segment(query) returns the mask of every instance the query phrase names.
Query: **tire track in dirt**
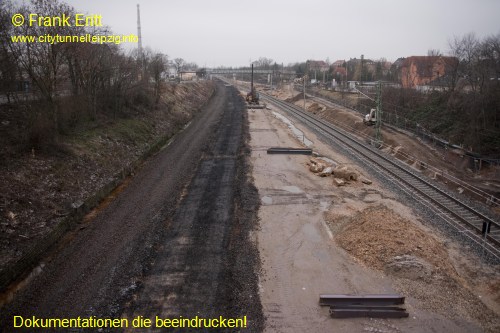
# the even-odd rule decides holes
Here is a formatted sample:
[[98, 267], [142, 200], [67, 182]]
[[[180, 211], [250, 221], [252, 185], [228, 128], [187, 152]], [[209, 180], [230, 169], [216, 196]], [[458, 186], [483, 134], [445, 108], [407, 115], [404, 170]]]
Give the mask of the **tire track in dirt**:
[[[120, 195], [97, 215], [93, 221], [74, 233], [73, 238], [51, 258], [45, 261], [43, 271], [17, 294], [13, 302], [3, 307], [0, 314], [0, 331], [11, 332], [13, 315], [43, 318], [70, 318], [96, 316], [101, 318], [121, 316], [124, 303], [129, 300], [140, 284], [138, 280], [150, 267], [156, 246], [172, 238], [168, 223], [174, 213], [183, 188], [190, 180], [200, 159], [220, 121], [225, 110], [224, 105], [228, 97], [227, 89], [220, 83], [213, 98], [185, 130], [176, 137], [175, 141], [146, 163]], [[188, 249], [190, 243], [200, 240], [208, 242], [203, 230], [210, 230], [201, 225], [201, 229], [190, 237], [178, 239], [179, 246]], [[194, 216], [208, 217], [211, 222], [220, 217], [207, 215], [210, 211], [224, 213], [217, 205], [224, 206], [228, 203], [221, 198], [211, 206], [203, 206], [203, 214], [199, 212]], [[171, 280], [181, 280], [186, 274], [190, 277], [205, 274], [200, 270], [196, 273], [188, 269], [172, 275]], [[207, 191], [192, 192], [192, 202], [196, 202], [196, 196], [207, 198], [219, 195], [219, 190]], [[207, 172], [225, 163], [223, 159], [203, 160]], [[184, 255], [193, 258], [197, 256], [197, 249]], [[184, 209], [182, 214], [194, 214], [196, 210]], [[215, 235], [219, 232], [216, 223], [212, 223]], [[219, 144], [223, 147], [229, 145], [221, 140]], [[221, 250], [213, 247], [214, 253]], [[233, 93], [229, 98], [236, 99]], [[241, 111], [238, 115], [241, 124]], [[231, 171], [230, 164], [225, 168]], [[158, 299], [151, 301], [160, 304]], [[194, 266], [196, 260], [189, 263]], [[46, 328], [42, 332], [51, 332]]]
[[[169, 318], [193, 318], [197, 316], [201, 318], [218, 318], [222, 316], [227, 318], [248, 315], [252, 331], [259, 332], [262, 321], [260, 309], [260, 302], [257, 292], [257, 281], [254, 267], [246, 265], [245, 261], [255, 262], [250, 258], [242, 258], [238, 252], [240, 247], [252, 247], [248, 243], [248, 225], [240, 226], [242, 222], [250, 223], [242, 217], [241, 208], [245, 209], [248, 205], [242, 200], [246, 179], [245, 136], [247, 129], [244, 104], [238, 92], [233, 88], [228, 88], [226, 101], [222, 107], [224, 112], [217, 130], [212, 138], [210, 146], [205, 152], [194, 176], [172, 220], [171, 225], [159, 247], [153, 267], [143, 282], [143, 288], [137, 293], [136, 298], [125, 314], [129, 319], [139, 316]], [[242, 270], [256, 278], [247, 284], [240, 279]], [[245, 299], [244, 294], [250, 294], [253, 299]], [[160, 332], [162, 329], [151, 329], [150, 332]], [[256, 213], [255, 207], [247, 210]], [[223, 328], [217, 332], [226, 332]]]

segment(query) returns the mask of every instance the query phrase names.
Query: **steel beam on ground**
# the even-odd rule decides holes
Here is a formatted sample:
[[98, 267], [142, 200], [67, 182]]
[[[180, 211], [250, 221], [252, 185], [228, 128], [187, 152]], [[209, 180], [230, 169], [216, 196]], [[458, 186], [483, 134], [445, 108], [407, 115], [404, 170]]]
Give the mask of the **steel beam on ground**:
[[342, 307], [334, 306], [330, 308], [330, 313], [331, 317], [336, 318], [368, 317], [375, 318], [404, 318], [409, 316], [409, 314], [405, 308], [393, 307], [362, 307], [350, 306]]
[[329, 306], [339, 306], [356, 305], [373, 306], [396, 305], [404, 304], [405, 297], [397, 294], [366, 295], [339, 295], [322, 294], [320, 297], [320, 305]]
[[304, 148], [286, 148], [276, 147], [272, 147], [267, 150], [267, 154], [297, 154], [308, 155], [312, 155], [312, 149]]

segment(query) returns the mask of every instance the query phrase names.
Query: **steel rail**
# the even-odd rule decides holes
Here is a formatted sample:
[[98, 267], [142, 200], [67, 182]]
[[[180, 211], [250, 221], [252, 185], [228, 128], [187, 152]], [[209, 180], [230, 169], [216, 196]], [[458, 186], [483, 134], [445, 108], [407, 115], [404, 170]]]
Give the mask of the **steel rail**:
[[[472, 194], [483, 199], [487, 203], [496, 206], [500, 207], [500, 199], [464, 181], [457, 178], [450, 174], [442, 172], [444, 170], [439, 169], [420, 160], [418, 158], [407, 153], [403, 153], [399, 152], [407, 158], [423, 164], [428, 168], [433, 171], [440, 174], [444, 178], [451, 182], [455, 183], [459, 186], [463, 187]], [[312, 94], [311, 93], [308, 97], [319, 102], [331, 107], [345, 109], [363, 116], [363, 114], [359, 110], [351, 109], [347, 107], [334, 102], [323, 97]], [[384, 126], [396, 131], [404, 133], [407, 131], [403, 129], [386, 123], [385, 122]], [[393, 148], [389, 145], [385, 145], [384, 143], [384, 147]], [[366, 134], [358, 133], [362, 136], [366, 136]]]
[[[383, 174], [389, 174], [399, 186], [404, 183], [405, 191], [431, 209], [462, 234], [481, 246], [498, 260], [500, 260], [500, 224], [461, 201], [450, 195], [411, 170], [401, 162], [386, 155], [356, 138], [346, 131], [313, 115], [305, 113], [301, 108], [274, 98], [264, 93], [261, 93], [262, 98], [290, 113], [299, 120], [311, 125], [313, 129], [317, 129], [325, 135], [341, 143], [359, 157], [369, 160], [378, 166]], [[491, 227], [491, 232], [487, 237], [488, 241], [484, 243], [481, 234], [483, 223], [489, 223]], [[469, 229], [461, 228], [462, 225]], [[471, 228], [475, 232], [469, 232]]]

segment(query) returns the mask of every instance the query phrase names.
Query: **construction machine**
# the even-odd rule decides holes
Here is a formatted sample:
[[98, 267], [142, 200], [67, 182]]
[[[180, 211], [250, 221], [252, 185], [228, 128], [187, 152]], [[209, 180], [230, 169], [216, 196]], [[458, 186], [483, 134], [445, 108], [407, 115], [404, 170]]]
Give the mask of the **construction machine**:
[[363, 123], [368, 126], [370, 126], [376, 124], [376, 109], [374, 108], [372, 108], [369, 113], [365, 115], [363, 119]]
[[246, 102], [251, 105], [259, 105], [259, 93], [252, 87], [251, 91], [246, 95]]
[[253, 82], [253, 65], [252, 63], [251, 70], [251, 88], [250, 92], [247, 93], [246, 97], [247, 107], [249, 108], [256, 109], [260, 109], [265, 107], [261, 105], [259, 103], [259, 94], [255, 88]]

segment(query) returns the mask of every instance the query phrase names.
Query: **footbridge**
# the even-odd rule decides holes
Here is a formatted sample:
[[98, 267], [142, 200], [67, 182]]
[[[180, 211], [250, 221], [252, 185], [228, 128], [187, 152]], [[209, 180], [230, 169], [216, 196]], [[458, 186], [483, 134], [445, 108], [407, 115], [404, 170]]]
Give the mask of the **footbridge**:
[[[213, 69], [208, 69], [205, 71], [209, 74], [219, 75], [236, 74], [251, 74], [252, 72], [251, 68], [238, 69], [226, 68], [211, 68]], [[283, 75], [291, 75], [295, 76], [297, 72], [293, 71], [286, 70], [260, 69], [255, 69], [253, 70], [254, 74], [260, 74]]]

